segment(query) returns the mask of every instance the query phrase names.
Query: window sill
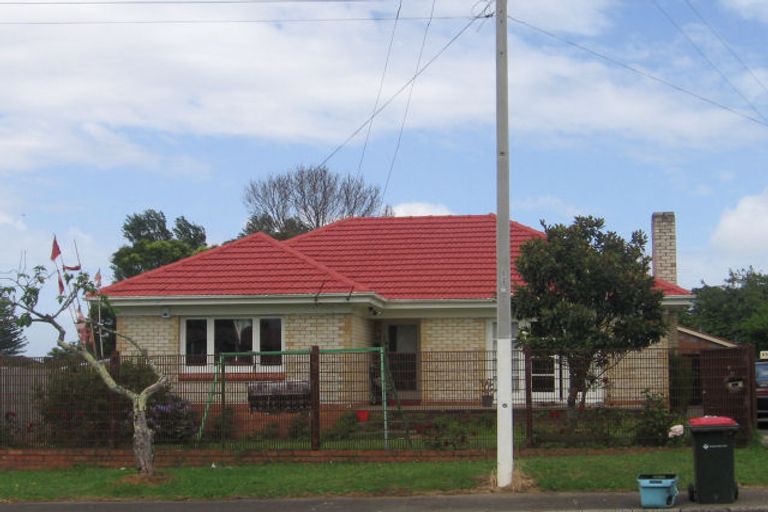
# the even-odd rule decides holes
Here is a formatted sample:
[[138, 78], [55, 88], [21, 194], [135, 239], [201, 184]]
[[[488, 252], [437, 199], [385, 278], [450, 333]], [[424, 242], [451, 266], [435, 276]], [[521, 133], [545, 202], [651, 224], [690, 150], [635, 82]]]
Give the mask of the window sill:
[[[282, 381], [286, 379], [285, 373], [279, 372], [225, 372], [225, 380], [229, 382], [238, 381]], [[195, 373], [193, 372], [186, 373], [183, 372], [178, 375], [178, 381], [214, 381], [214, 372]]]

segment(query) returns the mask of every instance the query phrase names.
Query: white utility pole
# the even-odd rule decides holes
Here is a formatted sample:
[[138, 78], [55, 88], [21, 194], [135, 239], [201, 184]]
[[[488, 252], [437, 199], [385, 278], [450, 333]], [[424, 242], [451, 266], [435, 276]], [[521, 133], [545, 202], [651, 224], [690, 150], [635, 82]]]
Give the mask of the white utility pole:
[[496, 0], [496, 74], [497, 164], [497, 231], [496, 235], [497, 285], [497, 481], [498, 487], [507, 487], [512, 483], [513, 467], [513, 428], [511, 342], [511, 288], [510, 265], [509, 172], [508, 91], [507, 48], [507, 0]]

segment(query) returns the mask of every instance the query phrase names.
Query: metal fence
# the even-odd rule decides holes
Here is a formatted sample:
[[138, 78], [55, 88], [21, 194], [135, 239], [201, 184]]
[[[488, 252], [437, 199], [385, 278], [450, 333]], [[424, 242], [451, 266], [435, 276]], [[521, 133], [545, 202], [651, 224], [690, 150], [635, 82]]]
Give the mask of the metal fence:
[[[201, 358], [176, 355], [152, 357], [154, 362], [170, 378], [170, 387], [151, 398], [148, 415], [159, 445], [275, 450], [335, 449], [496, 449], [496, 353], [483, 351], [461, 352], [386, 353], [379, 349], [240, 354]], [[678, 356], [658, 347], [619, 356], [526, 351], [512, 351], [515, 442], [520, 446], [557, 447], [663, 446], [675, 442], [666, 435], [671, 426], [693, 416], [723, 411], [741, 421], [745, 438], [750, 436], [754, 415], [754, 378], [748, 352], [711, 351], [702, 356]], [[89, 366], [75, 358], [8, 358], [0, 360], [0, 447], [127, 447], [131, 441], [131, 409], [128, 401], [109, 390]], [[121, 384], [138, 391], [152, 381], [151, 372], [143, 358], [114, 355], [105, 365]]]

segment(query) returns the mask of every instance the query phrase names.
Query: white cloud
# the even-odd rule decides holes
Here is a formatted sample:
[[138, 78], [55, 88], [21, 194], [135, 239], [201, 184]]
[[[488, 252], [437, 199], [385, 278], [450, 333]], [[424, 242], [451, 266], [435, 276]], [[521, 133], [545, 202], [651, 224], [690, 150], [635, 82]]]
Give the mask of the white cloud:
[[736, 12], [744, 18], [747, 19], [756, 19], [756, 20], [768, 23], [768, 3], [763, 0], [720, 0], [720, 3], [729, 9]]
[[754, 261], [755, 265], [765, 264], [768, 253], [768, 189], [765, 189], [762, 193], [743, 197], [733, 209], [727, 209], [722, 215], [711, 240], [713, 246], [720, 251], [752, 255], [758, 257], [760, 261]]
[[528, 198], [524, 200], [511, 202], [511, 208], [514, 213], [515, 210], [541, 212], [570, 220], [575, 216], [579, 215], [583, 215], [583, 211], [576, 207], [565, 202], [561, 198], [549, 195]]
[[435, 216], [446, 215], [452, 215], [453, 213], [448, 207], [442, 204], [423, 202], [409, 202], [407, 203], [401, 203], [393, 206], [394, 214], [396, 217], [417, 216], [424, 216], [431, 215]]
[[[0, 33], [0, 154], [0, 173], [58, 164], [79, 164], [103, 168], [118, 166], [182, 169], [200, 173], [193, 162], [160, 156], [136, 132], [146, 130], [158, 137], [180, 135], [243, 136], [278, 142], [335, 144], [342, 140], [368, 116], [373, 105], [392, 21], [364, 22], [139, 25], [7, 26]], [[704, 147], [741, 144], [755, 139], [755, 129], [744, 121], [558, 45], [550, 48], [532, 44], [512, 35], [509, 55], [515, 71], [510, 74], [513, 131], [541, 138], [585, 137], [601, 134], [673, 147]], [[494, 122], [493, 23], [486, 23], [481, 30], [471, 29], [417, 81], [408, 129], [449, 130]], [[249, 19], [365, 17], [393, 13], [392, 2], [353, 2], [341, 4], [322, 3], [237, 5], [211, 7], [171, 5], [76, 8], [69, 7], [5, 8], [3, 21], [129, 19]], [[614, 2], [607, 0], [517, 2], [512, 13], [547, 29], [586, 36], [599, 34], [611, 25], [610, 15]], [[412, 76], [424, 22], [401, 21], [382, 97], [387, 98]], [[425, 56], [432, 57], [465, 22], [437, 20], [432, 26]], [[374, 137], [398, 129], [403, 103], [398, 100], [374, 121]], [[469, 14], [472, 2], [457, 0], [439, 3], [439, 15]], [[402, 16], [425, 16], [429, 2], [407, 3]]]

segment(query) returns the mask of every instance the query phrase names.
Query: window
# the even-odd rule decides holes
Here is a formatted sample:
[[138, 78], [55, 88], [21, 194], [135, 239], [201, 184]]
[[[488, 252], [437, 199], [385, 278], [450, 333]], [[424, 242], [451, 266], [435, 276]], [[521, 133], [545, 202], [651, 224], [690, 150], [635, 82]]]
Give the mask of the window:
[[[218, 355], [224, 353], [263, 352], [278, 352], [283, 350], [282, 333], [282, 320], [278, 318], [188, 318], [182, 322], [181, 345], [187, 366], [205, 366], [214, 360], [208, 361], [208, 354]], [[253, 356], [235, 356], [226, 360], [227, 365], [246, 365], [277, 366], [282, 365], [282, 357], [277, 354], [262, 356], [259, 361], [255, 361]], [[259, 328], [254, 331], [254, 324]]]

